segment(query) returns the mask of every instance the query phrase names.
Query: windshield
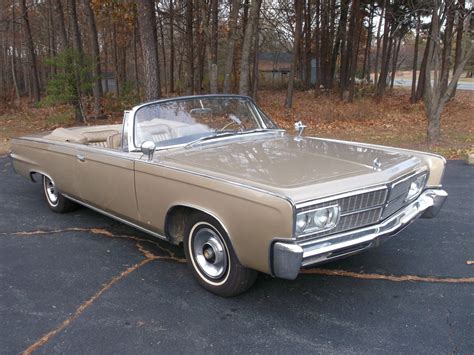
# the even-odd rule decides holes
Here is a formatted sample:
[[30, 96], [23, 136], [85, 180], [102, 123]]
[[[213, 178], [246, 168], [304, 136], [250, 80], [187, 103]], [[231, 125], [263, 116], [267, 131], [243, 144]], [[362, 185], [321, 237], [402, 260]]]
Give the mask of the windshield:
[[217, 137], [229, 132], [242, 133], [268, 128], [277, 128], [267, 117], [262, 116], [251, 100], [241, 97], [214, 97], [199, 97], [173, 100], [149, 104], [138, 109], [135, 115], [135, 146], [139, 148], [144, 141], [153, 141], [157, 147], [185, 144], [213, 137]]

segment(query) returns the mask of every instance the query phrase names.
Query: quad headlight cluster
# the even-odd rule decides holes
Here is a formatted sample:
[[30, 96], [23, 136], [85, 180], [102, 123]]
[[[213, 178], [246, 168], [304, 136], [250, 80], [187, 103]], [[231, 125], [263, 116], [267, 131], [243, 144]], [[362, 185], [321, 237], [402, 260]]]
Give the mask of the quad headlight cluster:
[[329, 230], [335, 227], [339, 221], [340, 213], [340, 209], [339, 205], [333, 205], [331, 206], [323, 207], [307, 211], [297, 213], [296, 217], [295, 226], [295, 231], [297, 236], [304, 235], [310, 233], [315, 233], [324, 231]]
[[409, 190], [407, 194], [406, 200], [407, 202], [412, 200], [420, 194], [424, 187], [426, 182], [427, 174], [425, 173], [420, 175], [419, 175], [411, 182]]

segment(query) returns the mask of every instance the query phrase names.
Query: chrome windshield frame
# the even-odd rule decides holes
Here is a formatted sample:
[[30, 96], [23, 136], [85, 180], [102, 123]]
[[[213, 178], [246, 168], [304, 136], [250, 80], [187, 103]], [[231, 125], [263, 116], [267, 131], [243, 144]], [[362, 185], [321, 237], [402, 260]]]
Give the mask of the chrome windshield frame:
[[[280, 131], [282, 130], [272, 121], [271, 121], [275, 127], [269, 127], [265, 124], [265, 120], [262, 118], [257, 105], [251, 97], [243, 95], [227, 94], [210, 94], [206, 95], [196, 95], [176, 97], [157, 100], [144, 103], [136, 106], [131, 109], [128, 114], [130, 119], [127, 121], [129, 134], [128, 141], [128, 152], [139, 152], [141, 148], [136, 145], [135, 139], [136, 133], [136, 113], [142, 108], [147, 106], [176, 101], [222, 98], [246, 99], [250, 104], [251, 113], [257, 118], [258, 123], [262, 129], [274, 129]], [[179, 143], [181, 144], [176, 144], [160, 147], [160, 150], [165, 150], [184, 146], [185, 144]], [[267, 119], [271, 120], [268, 116], [267, 114]]]

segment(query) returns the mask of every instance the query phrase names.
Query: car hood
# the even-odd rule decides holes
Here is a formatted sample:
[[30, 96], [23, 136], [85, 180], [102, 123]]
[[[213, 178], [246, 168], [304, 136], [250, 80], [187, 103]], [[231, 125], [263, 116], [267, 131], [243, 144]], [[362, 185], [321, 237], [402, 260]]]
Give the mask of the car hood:
[[[364, 145], [306, 137], [299, 139], [286, 134], [233, 139], [220, 142], [209, 142], [190, 149], [173, 152], [164, 157], [165, 162], [229, 180], [252, 185], [288, 195], [297, 200], [316, 195], [314, 190], [310, 193], [305, 190], [318, 185], [353, 180], [346, 185], [351, 188], [355, 179], [360, 180], [359, 184], [366, 186], [386, 182], [408, 171], [421, 162], [418, 159], [406, 153], [402, 153], [387, 149], [372, 148]], [[378, 169], [374, 169], [374, 160], [380, 164]]]

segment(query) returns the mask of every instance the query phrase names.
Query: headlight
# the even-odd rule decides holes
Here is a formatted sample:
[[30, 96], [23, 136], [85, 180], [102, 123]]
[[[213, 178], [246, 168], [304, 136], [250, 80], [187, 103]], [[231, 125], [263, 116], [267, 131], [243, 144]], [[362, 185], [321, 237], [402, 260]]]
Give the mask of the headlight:
[[426, 173], [421, 175], [420, 175], [412, 182], [411, 182], [409, 190], [405, 201], [409, 201], [413, 199], [417, 196], [418, 196], [424, 187], [426, 179]]
[[297, 213], [296, 217], [295, 226], [295, 230], [297, 235], [308, 234], [308, 233], [325, 231], [334, 228], [339, 220], [340, 212], [340, 208], [337, 204], [332, 206], [324, 207], [308, 211], [302, 212]]

